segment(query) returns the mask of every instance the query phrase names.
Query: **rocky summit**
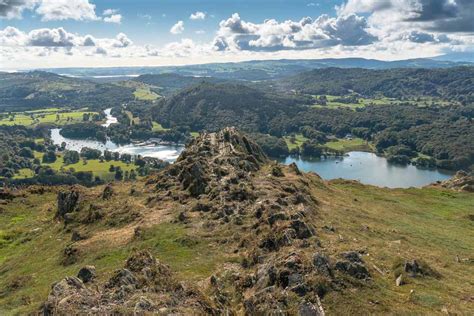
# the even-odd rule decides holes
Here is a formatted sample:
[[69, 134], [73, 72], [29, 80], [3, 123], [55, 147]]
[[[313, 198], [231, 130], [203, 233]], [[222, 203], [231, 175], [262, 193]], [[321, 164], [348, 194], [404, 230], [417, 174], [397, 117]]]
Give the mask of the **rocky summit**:
[[[469, 234], [457, 235], [444, 228], [454, 220], [461, 227], [472, 225], [471, 193], [433, 187], [420, 189], [394, 190], [366, 186], [354, 181], [338, 180], [327, 182], [314, 173], [302, 173], [295, 164], [285, 166], [270, 160], [248, 136], [232, 127], [213, 133], [202, 133], [189, 143], [176, 162], [142, 180], [87, 188], [81, 186], [37, 187], [3, 193], [1, 211], [7, 215], [13, 210], [34, 210], [28, 229], [11, 237], [17, 247], [16, 260], [7, 260], [1, 264], [0, 274], [5, 276], [5, 290], [0, 291], [0, 298], [10, 304], [23, 299], [22, 311], [35, 311], [44, 315], [107, 314], [213, 315], [267, 315], [384, 314], [398, 311], [428, 313], [442, 309], [463, 313], [469, 309], [469, 287], [457, 287], [472, 268], [469, 246]], [[434, 214], [444, 207], [452, 207], [455, 202], [462, 215], [447, 221]], [[440, 235], [451, 245], [464, 245], [446, 251], [446, 244], [433, 237]], [[434, 297], [440, 297], [436, 306], [427, 304]], [[434, 292], [427, 292], [427, 283]]]
[[[98, 286], [79, 277], [68, 277], [54, 285], [43, 309], [45, 314], [69, 312], [102, 312], [147, 310], [156, 312], [185, 313], [190, 310], [199, 313], [221, 314], [225, 313], [266, 314], [288, 313], [306, 315], [325, 315], [320, 298], [333, 289], [369, 283], [371, 276], [360, 254], [353, 251], [334, 256], [325, 254], [315, 225], [318, 221], [319, 200], [310, 193], [313, 186], [323, 186], [322, 181], [315, 175], [303, 175], [294, 164], [287, 167], [270, 161], [256, 144], [234, 128], [227, 128], [219, 132], [202, 134], [188, 145], [177, 161], [147, 182], [147, 187], [154, 192], [148, 201], [149, 205], [165, 204], [178, 206], [177, 220], [195, 226], [203, 232], [220, 235], [223, 230], [233, 235], [222, 238], [221, 242], [238, 255], [238, 264], [216, 270], [209, 280], [207, 291], [190, 290], [187, 286], [194, 286], [190, 282], [186, 285], [174, 282], [169, 268], [160, 264], [147, 251], [133, 255], [127, 261], [124, 269], [117, 270], [107, 282]], [[69, 194], [59, 192], [59, 214], [72, 207], [68, 199], [77, 200], [77, 192]]]

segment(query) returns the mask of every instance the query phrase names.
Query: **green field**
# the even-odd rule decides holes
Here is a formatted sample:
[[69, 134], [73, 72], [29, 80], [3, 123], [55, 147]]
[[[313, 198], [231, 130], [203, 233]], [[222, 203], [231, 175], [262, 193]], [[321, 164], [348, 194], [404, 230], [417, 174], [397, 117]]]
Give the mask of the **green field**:
[[140, 87], [136, 89], [133, 94], [137, 100], [152, 101], [158, 99], [160, 96], [154, 92], [149, 89], [151, 88], [147, 87]]
[[[65, 165], [60, 154], [57, 159], [54, 163], [41, 163], [45, 166], [49, 166], [54, 170], [58, 171], [62, 169], [67, 170], [73, 168], [76, 172], [83, 171], [92, 171], [94, 175], [99, 177], [104, 180], [112, 180], [114, 177], [114, 172], [109, 171], [110, 166], [120, 167], [124, 171], [130, 171], [137, 168], [134, 164], [128, 164], [124, 162], [120, 161], [105, 161], [101, 162], [97, 159], [87, 160], [85, 164], [82, 160], [77, 163], [73, 164]], [[41, 159], [44, 153], [35, 152], [35, 158]], [[25, 170], [22, 174], [28, 174]]]
[[[380, 98], [361, 98], [363, 97], [358, 98], [359, 103], [345, 103], [334, 101], [342, 96], [326, 95], [327, 100], [327, 105], [322, 105], [316, 104], [312, 107], [319, 108], [336, 108], [345, 107], [353, 109], [362, 108], [368, 105], [384, 105], [394, 103], [400, 103], [401, 101], [391, 98], [382, 97]], [[315, 99], [320, 97], [318, 95], [317, 96], [313, 96]]]
[[14, 125], [33, 126], [44, 123], [55, 124], [60, 126], [73, 123], [83, 122], [83, 116], [86, 112], [92, 115], [98, 113], [96, 112], [86, 111], [83, 109], [76, 111], [69, 111], [59, 110], [55, 108], [49, 108], [47, 109], [37, 110], [33, 111], [12, 113], [3, 113], [0, 119], [0, 125]]
[[154, 122], [152, 122], [153, 126], [152, 130], [155, 131], [163, 131], [168, 130], [168, 128], [164, 128], [160, 123], [156, 122], [152, 121]]
[[347, 152], [352, 151], [373, 151], [372, 145], [366, 141], [360, 138], [344, 139], [346, 138], [342, 139], [337, 139], [334, 141], [330, 141], [324, 144], [326, 147], [339, 151]]
[[299, 148], [304, 142], [308, 140], [308, 139], [301, 134], [296, 134], [295, 136], [295, 140], [293, 143], [291, 140], [292, 137], [290, 136], [284, 136], [284, 139], [286, 143], [288, 148], [291, 150], [295, 148]]
[[[452, 102], [430, 97], [421, 97], [412, 99], [402, 100], [397, 99], [393, 98], [384, 97], [374, 98], [369, 98], [357, 97], [359, 103], [346, 103], [334, 101], [337, 99], [342, 97], [340, 96], [326, 95], [327, 101], [326, 105], [315, 104], [311, 107], [318, 108], [339, 108], [344, 107], [354, 109], [358, 108], [362, 108], [369, 105], [381, 105], [398, 104], [408, 102], [416, 105], [420, 107], [425, 107], [434, 104], [438, 105], [445, 106], [452, 104]], [[320, 97], [319, 95], [314, 95], [313, 98], [316, 99]]]

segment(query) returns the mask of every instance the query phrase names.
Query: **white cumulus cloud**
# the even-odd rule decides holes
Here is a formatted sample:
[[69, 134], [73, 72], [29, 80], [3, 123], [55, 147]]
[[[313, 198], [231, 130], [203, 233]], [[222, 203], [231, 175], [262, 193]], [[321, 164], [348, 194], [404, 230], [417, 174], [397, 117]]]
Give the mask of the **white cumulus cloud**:
[[171, 27], [170, 32], [170, 33], [175, 34], [181, 34], [184, 30], [184, 23], [183, 21], [179, 21]]
[[204, 20], [206, 17], [207, 16], [205, 12], [198, 11], [196, 12], [191, 14], [189, 18], [192, 20]]
[[66, 20], [68, 19], [77, 20], [99, 20], [95, 12], [95, 5], [89, 2], [89, 0], [42, 0], [36, 10], [36, 13], [42, 16], [41, 20], [45, 21]]
[[115, 14], [108, 16], [104, 17], [104, 22], [109, 23], [113, 23], [120, 24], [122, 19], [122, 15], [120, 14]]

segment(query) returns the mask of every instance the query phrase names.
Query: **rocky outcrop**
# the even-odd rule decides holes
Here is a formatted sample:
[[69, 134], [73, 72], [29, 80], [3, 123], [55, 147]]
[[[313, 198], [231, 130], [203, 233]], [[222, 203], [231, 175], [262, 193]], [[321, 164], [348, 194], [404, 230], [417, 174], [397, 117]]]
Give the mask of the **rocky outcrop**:
[[[302, 174], [296, 165], [286, 166], [271, 162], [257, 145], [233, 127], [214, 133], [203, 133], [189, 144], [174, 164], [167, 167], [148, 180], [144, 191], [150, 194], [145, 203], [151, 208], [167, 206], [169, 213], [173, 212], [172, 221], [193, 229], [193, 234], [211, 236], [216, 244], [225, 246], [223, 251], [239, 259], [229, 271], [227, 265], [216, 270], [203, 294], [175, 281], [169, 268], [159, 262], [148, 253], [144, 252], [133, 255], [122, 269], [117, 270], [108, 281], [96, 289], [93, 270], [86, 267], [79, 275], [79, 282], [74, 277], [60, 281], [62, 291], [53, 291], [45, 305], [45, 312], [76, 313], [91, 310], [95, 313], [114, 313], [119, 304], [127, 312], [146, 311], [164, 314], [174, 313], [189, 314], [244, 314], [251, 315], [276, 314], [325, 315], [321, 300], [328, 291], [370, 282], [370, 274], [359, 254], [350, 252], [338, 256], [324, 252], [317, 227], [320, 219], [320, 202], [312, 193], [314, 186], [325, 186], [319, 177]], [[71, 247], [65, 255], [65, 263], [73, 262], [76, 254]], [[134, 239], [146, 238], [138, 226], [134, 231]], [[67, 301], [68, 297], [75, 297], [74, 301]]]
[[200, 292], [187, 286], [175, 280], [169, 268], [158, 261], [147, 251], [142, 251], [134, 254], [127, 260], [123, 268], [116, 271], [110, 279], [104, 284], [88, 285], [95, 275], [94, 267], [86, 267], [80, 270], [78, 277], [67, 277], [53, 285], [47, 300], [42, 307], [42, 315], [115, 314], [155, 313], [166, 314], [217, 314], [217, 310], [208, 303]]
[[57, 208], [56, 217], [64, 219], [67, 213], [69, 213], [73, 212], [76, 208], [78, 204], [79, 198], [79, 192], [73, 189], [74, 190], [66, 191], [62, 191], [58, 193], [57, 200]]
[[469, 173], [464, 171], [458, 171], [453, 177], [447, 180], [439, 182], [432, 184], [434, 186], [438, 186], [449, 189], [459, 191], [474, 192], [474, 173], [472, 172]]

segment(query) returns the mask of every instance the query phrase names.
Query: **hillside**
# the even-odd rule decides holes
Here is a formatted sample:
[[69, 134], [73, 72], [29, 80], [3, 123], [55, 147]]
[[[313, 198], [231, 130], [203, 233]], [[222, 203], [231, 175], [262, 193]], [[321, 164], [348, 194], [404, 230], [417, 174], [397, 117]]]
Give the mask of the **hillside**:
[[203, 82], [216, 83], [221, 82], [224, 80], [210, 77], [205, 77], [185, 76], [174, 73], [166, 73], [162, 74], [149, 74], [141, 75], [134, 79], [135, 81], [158, 87], [163, 95], [169, 95], [181, 89], [186, 88]]
[[280, 115], [293, 115], [302, 108], [298, 106], [304, 102], [304, 98], [290, 97], [278, 94], [268, 94], [262, 91], [244, 85], [231, 83], [217, 84], [203, 82], [197, 85], [184, 89], [176, 94], [159, 102], [153, 109], [152, 114], [154, 119], [167, 127], [176, 125], [189, 127], [193, 131], [205, 130], [214, 131], [227, 126], [236, 126], [247, 131], [268, 131]]
[[63, 108], [65, 107], [78, 108], [88, 107], [92, 109], [110, 107], [133, 99], [133, 90], [126, 88], [110, 84], [102, 84], [80, 79], [62, 76], [48, 72], [34, 71], [35, 72], [17, 73], [0, 73], [0, 111], [22, 111], [28, 109], [50, 108], [53, 107]]
[[216, 133], [203, 133], [189, 144], [176, 163], [143, 181], [116, 183], [89, 189], [82, 187], [34, 187], [1, 191], [0, 244], [0, 314], [21, 314], [41, 312], [48, 314], [115, 313], [206, 314], [288, 314], [292, 315], [355, 314], [468, 314], [473, 308], [473, 248], [472, 193], [436, 188], [390, 190], [342, 180], [326, 182], [313, 173], [303, 174], [294, 165], [284, 166], [271, 162], [253, 142], [232, 127]]
[[383, 69], [402, 68], [446, 68], [467, 65], [472, 65], [472, 62], [466, 61], [455, 62], [447, 60], [423, 58], [391, 61], [387, 61], [361, 58], [327, 58], [325, 59], [291, 59], [269, 60], [258, 60], [230, 63], [213, 63], [196, 65], [149, 67], [110, 67], [102, 68], [98, 67], [90, 68], [56, 68], [46, 70], [61, 74], [66, 73], [70, 75], [85, 77], [100, 76], [116, 76], [131, 75], [176, 73], [185, 76], [192, 76], [211, 77], [223, 79], [240, 80], [264, 80], [280, 78], [315, 69], [332, 67], [351, 68]]
[[317, 95], [323, 94], [336, 95], [345, 95], [354, 92], [368, 97], [381, 96], [393, 98], [412, 98], [429, 96], [449, 100], [470, 103], [474, 102], [474, 67], [459, 67], [446, 69], [401, 69], [375, 70], [355, 68], [351, 69], [335, 68], [317, 69], [279, 80], [275, 83], [278, 88], [285, 91], [292, 89], [303, 93]]

